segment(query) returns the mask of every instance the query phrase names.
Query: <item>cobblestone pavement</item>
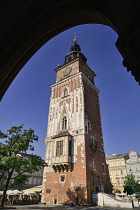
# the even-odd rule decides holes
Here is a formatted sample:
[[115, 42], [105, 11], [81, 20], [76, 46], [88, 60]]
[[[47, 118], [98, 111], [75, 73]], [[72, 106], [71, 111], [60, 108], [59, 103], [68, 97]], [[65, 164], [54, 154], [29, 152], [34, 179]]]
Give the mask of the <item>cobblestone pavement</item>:
[[[24, 205], [20, 206], [22, 205], [17, 206], [19, 205], [13, 206], [7, 206], [4, 208], [2, 209], [13, 210], [15, 209], [20, 210], [130, 210], [130, 207], [129, 209], [127, 208], [122, 208], [106, 207], [99, 207], [95, 206], [97, 207], [89, 206], [73, 206], [75, 207], [56, 205], [45, 205], [39, 204], [41, 205]], [[134, 208], [138, 210], [138, 209], [140, 210], [140, 208]]]

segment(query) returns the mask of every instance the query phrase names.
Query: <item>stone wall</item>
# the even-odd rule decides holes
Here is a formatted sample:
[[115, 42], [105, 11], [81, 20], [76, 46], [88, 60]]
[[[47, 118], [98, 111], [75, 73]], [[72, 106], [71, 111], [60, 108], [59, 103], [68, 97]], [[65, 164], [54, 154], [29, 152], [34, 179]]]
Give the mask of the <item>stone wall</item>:
[[[122, 201], [118, 200], [114, 197], [110, 195], [103, 193], [97, 193], [99, 194], [95, 194], [91, 197], [94, 197], [94, 201], [96, 201], [96, 205], [98, 206], [111, 207], [128, 208], [132, 208], [132, 201]], [[136, 200], [133, 201], [135, 207], [138, 207], [138, 201]]]

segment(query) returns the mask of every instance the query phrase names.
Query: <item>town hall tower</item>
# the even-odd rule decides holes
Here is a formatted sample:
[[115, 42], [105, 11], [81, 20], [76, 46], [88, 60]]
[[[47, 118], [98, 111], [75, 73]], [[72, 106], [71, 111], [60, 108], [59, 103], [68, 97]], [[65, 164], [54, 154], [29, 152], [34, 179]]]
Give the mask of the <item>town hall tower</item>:
[[95, 74], [86, 63], [87, 59], [82, 53], [76, 37], [75, 37], [69, 53], [65, 56], [65, 64], [55, 69], [56, 73], [56, 84], [51, 85], [52, 91], [50, 102], [48, 121], [47, 137], [45, 138], [44, 142], [46, 146], [46, 154], [45, 159], [48, 165], [44, 170], [43, 188], [42, 197], [42, 202], [53, 204], [66, 203], [79, 203], [83, 204], [92, 202], [92, 193], [101, 192], [110, 192], [111, 188], [107, 165], [106, 165], [102, 132], [100, 112], [100, 107], [98, 95], [99, 91], [94, 83]]

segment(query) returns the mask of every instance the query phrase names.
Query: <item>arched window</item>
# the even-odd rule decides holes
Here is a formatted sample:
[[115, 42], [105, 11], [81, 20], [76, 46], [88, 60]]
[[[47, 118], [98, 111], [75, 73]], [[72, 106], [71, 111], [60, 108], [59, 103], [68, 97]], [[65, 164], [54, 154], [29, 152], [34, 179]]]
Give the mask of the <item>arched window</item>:
[[64, 90], [64, 97], [68, 95], [68, 89], [66, 87]]
[[62, 130], [67, 129], [67, 119], [65, 115], [62, 120]]

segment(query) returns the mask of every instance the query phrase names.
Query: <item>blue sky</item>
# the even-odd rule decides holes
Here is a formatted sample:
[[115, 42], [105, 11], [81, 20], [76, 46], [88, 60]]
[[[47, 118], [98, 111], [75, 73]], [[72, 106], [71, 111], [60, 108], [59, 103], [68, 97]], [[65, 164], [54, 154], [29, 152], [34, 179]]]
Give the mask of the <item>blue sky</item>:
[[118, 36], [112, 29], [106, 26], [95, 24], [89, 24], [87, 25], [82, 25], [74, 27], [60, 34], [52, 39], [43, 46], [30, 60], [23, 68], [11, 85], [4, 96], [0, 104], [0, 129], [4, 132], [12, 126], [16, 126], [24, 124], [26, 129], [32, 128], [39, 137], [39, 141], [34, 144], [35, 148], [34, 153], [44, 157], [45, 153], [45, 146], [42, 140], [46, 137], [49, 105], [51, 90], [49, 86], [55, 82], [56, 75], [54, 70], [58, 64], [60, 65], [64, 64], [65, 55], [69, 52], [75, 33], [77, 34], [78, 42], [80, 45], [82, 52], [87, 58], [87, 63], [90, 67], [96, 73], [95, 84], [100, 90], [99, 98], [100, 102], [102, 125], [105, 148], [105, 153], [109, 155], [113, 153], [119, 154], [129, 152], [133, 150], [140, 154], [139, 147], [140, 149], [140, 114], [139, 110], [140, 104], [140, 86], [135, 81], [130, 72], [125, 69], [122, 64], [122, 58], [115, 45]]

